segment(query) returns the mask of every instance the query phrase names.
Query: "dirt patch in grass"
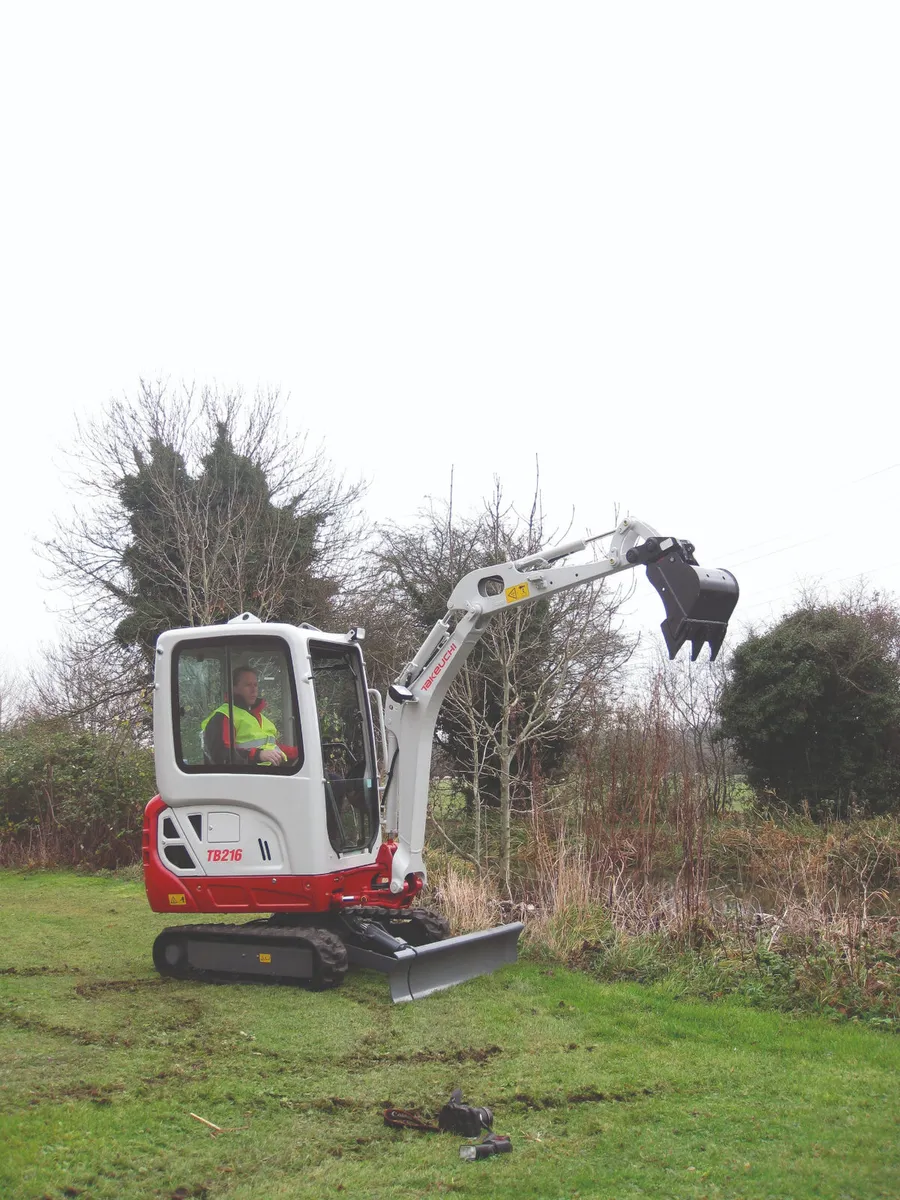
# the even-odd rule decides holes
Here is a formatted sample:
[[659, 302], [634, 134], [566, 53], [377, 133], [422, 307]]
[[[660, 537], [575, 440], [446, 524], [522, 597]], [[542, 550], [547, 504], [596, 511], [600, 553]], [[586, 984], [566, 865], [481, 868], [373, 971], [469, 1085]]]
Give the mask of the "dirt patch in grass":
[[568, 1104], [610, 1103], [626, 1103], [655, 1095], [654, 1089], [648, 1088], [611, 1092], [604, 1092], [594, 1088], [588, 1088], [583, 1091], [564, 1095], [535, 1096], [521, 1092], [515, 1094], [514, 1101], [531, 1110], [539, 1110], [562, 1107]]
[[193, 1082], [204, 1081], [208, 1079], [208, 1073], [203, 1064], [190, 1064], [189, 1066], [163, 1070], [158, 1072], [154, 1075], [141, 1077], [140, 1082], [146, 1086], [166, 1086], [173, 1082], [180, 1084], [189, 1079]]
[[98, 997], [110, 992], [134, 992], [167, 986], [169, 982], [167, 979], [159, 978], [158, 979], [136, 980], [111, 980], [80, 984], [75, 987], [76, 994], [86, 999]]
[[133, 1042], [129, 1039], [120, 1037], [114, 1034], [105, 1034], [93, 1031], [59, 1026], [35, 1017], [29, 1017], [9, 1009], [0, 1009], [0, 1021], [4, 1021], [22, 1030], [50, 1035], [66, 1039], [84, 1045], [98, 1045], [110, 1047], [130, 1047]]
[[0, 976], [13, 976], [24, 977], [47, 976], [80, 975], [85, 973], [82, 968], [63, 965], [58, 967], [42, 966], [25, 968], [9, 967], [0, 969]]
[[62, 1087], [34, 1090], [28, 1104], [33, 1106], [43, 1103], [57, 1103], [69, 1101], [90, 1101], [100, 1105], [112, 1103], [111, 1096], [125, 1091], [124, 1084], [92, 1084], [83, 1082]]
[[409, 1061], [418, 1063], [431, 1062], [454, 1063], [475, 1062], [482, 1063], [487, 1061], [491, 1058], [502, 1053], [502, 1048], [496, 1045], [481, 1048], [470, 1047], [454, 1050], [419, 1051], [407, 1059], [397, 1055], [398, 1061]]
[[484, 1063], [503, 1052], [501, 1046], [491, 1045], [483, 1048], [471, 1047], [437, 1050], [422, 1050], [407, 1055], [395, 1053], [385, 1054], [374, 1052], [353, 1055], [347, 1065], [366, 1067], [373, 1064], [402, 1063], [464, 1063], [469, 1062]]

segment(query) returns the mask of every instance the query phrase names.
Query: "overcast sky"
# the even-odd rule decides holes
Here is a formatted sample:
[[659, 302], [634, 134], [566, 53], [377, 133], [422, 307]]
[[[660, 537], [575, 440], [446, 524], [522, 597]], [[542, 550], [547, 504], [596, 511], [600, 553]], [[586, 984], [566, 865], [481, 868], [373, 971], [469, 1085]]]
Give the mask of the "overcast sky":
[[[499, 474], [510, 497], [529, 498], [539, 454], [545, 507], [580, 530], [608, 528], [614, 504], [696, 544], [702, 563], [732, 568], [742, 584], [741, 619], [765, 622], [790, 604], [800, 582], [817, 578], [836, 589], [864, 574], [878, 587], [900, 591], [900, 545], [897, 540], [900, 259], [900, 7], [893, 4], [492, 3], [96, 3], [7, 5], [0, 34], [2, 129], [0, 329], [4, 424], [0, 445], [3, 661], [22, 662], [53, 635], [66, 598], [43, 583], [33, 543], [71, 503], [59, 470], [76, 421], [113, 396], [134, 396], [140, 377], [282, 389], [293, 422], [350, 474], [368, 477], [373, 517], [405, 519], [428, 494], [445, 495], [453, 466], [458, 504], [475, 504]], [[657, 598], [634, 607], [635, 628], [662, 618]]]

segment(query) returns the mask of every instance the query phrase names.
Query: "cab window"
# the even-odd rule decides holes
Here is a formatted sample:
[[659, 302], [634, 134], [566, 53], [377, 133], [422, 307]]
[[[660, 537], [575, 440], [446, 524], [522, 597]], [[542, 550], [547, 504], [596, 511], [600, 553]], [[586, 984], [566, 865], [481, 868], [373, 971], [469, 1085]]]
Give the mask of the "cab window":
[[327, 827], [332, 846], [340, 854], [369, 848], [376, 838], [379, 825], [379, 802], [371, 724], [362, 658], [357, 646], [310, 642], [309, 649], [315, 691], [324, 773]]
[[304, 759], [298, 724], [296, 694], [287, 645], [279, 639], [258, 637], [251, 640], [225, 639], [186, 642], [176, 648], [173, 696], [176, 755], [182, 769], [189, 772], [250, 772], [260, 774], [286, 774], [297, 770]]

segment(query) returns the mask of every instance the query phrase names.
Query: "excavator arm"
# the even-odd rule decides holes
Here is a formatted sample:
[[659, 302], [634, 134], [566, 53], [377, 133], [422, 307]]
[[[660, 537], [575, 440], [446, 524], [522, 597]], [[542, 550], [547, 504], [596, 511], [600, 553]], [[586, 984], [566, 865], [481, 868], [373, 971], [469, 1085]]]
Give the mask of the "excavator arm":
[[[426, 874], [422, 860], [433, 740], [439, 710], [450, 687], [496, 612], [536, 602], [641, 565], [664, 602], [666, 617], [661, 626], [671, 659], [688, 640], [695, 660], [706, 642], [714, 660], [720, 648], [740, 592], [735, 578], [728, 570], [699, 567], [691, 542], [662, 536], [647, 523], [628, 517], [607, 533], [550, 547], [526, 557], [472, 571], [458, 582], [448, 601], [447, 615], [437, 622], [413, 658], [389, 689], [385, 717], [391, 761], [384, 797], [386, 830], [397, 841], [390, 886], [393, 894], [402, 891], [409, 876]], [[562, 561], [609, 536], [610, 542], [606, 556], [583, 564], [567, 564]]]

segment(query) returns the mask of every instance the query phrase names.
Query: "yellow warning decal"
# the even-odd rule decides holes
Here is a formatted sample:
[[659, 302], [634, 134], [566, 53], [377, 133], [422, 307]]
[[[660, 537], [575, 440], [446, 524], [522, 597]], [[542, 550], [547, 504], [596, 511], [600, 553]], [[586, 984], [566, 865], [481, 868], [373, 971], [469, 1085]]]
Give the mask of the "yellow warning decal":
[[521, 583], [506, 589], [505, 595], [507, 604], [514, 603], [528, 598], [530, 594], [529, 585], [526, 583]]
[[260, 963], [271, 963], [272, 959], [271, 954], [267, 953], [259, 953], [259, 959]]
[[180, 894], [169, 894], [168, 897], [169, 904], [172, 906], [186, 906], [186, 895], [178, 893]]

